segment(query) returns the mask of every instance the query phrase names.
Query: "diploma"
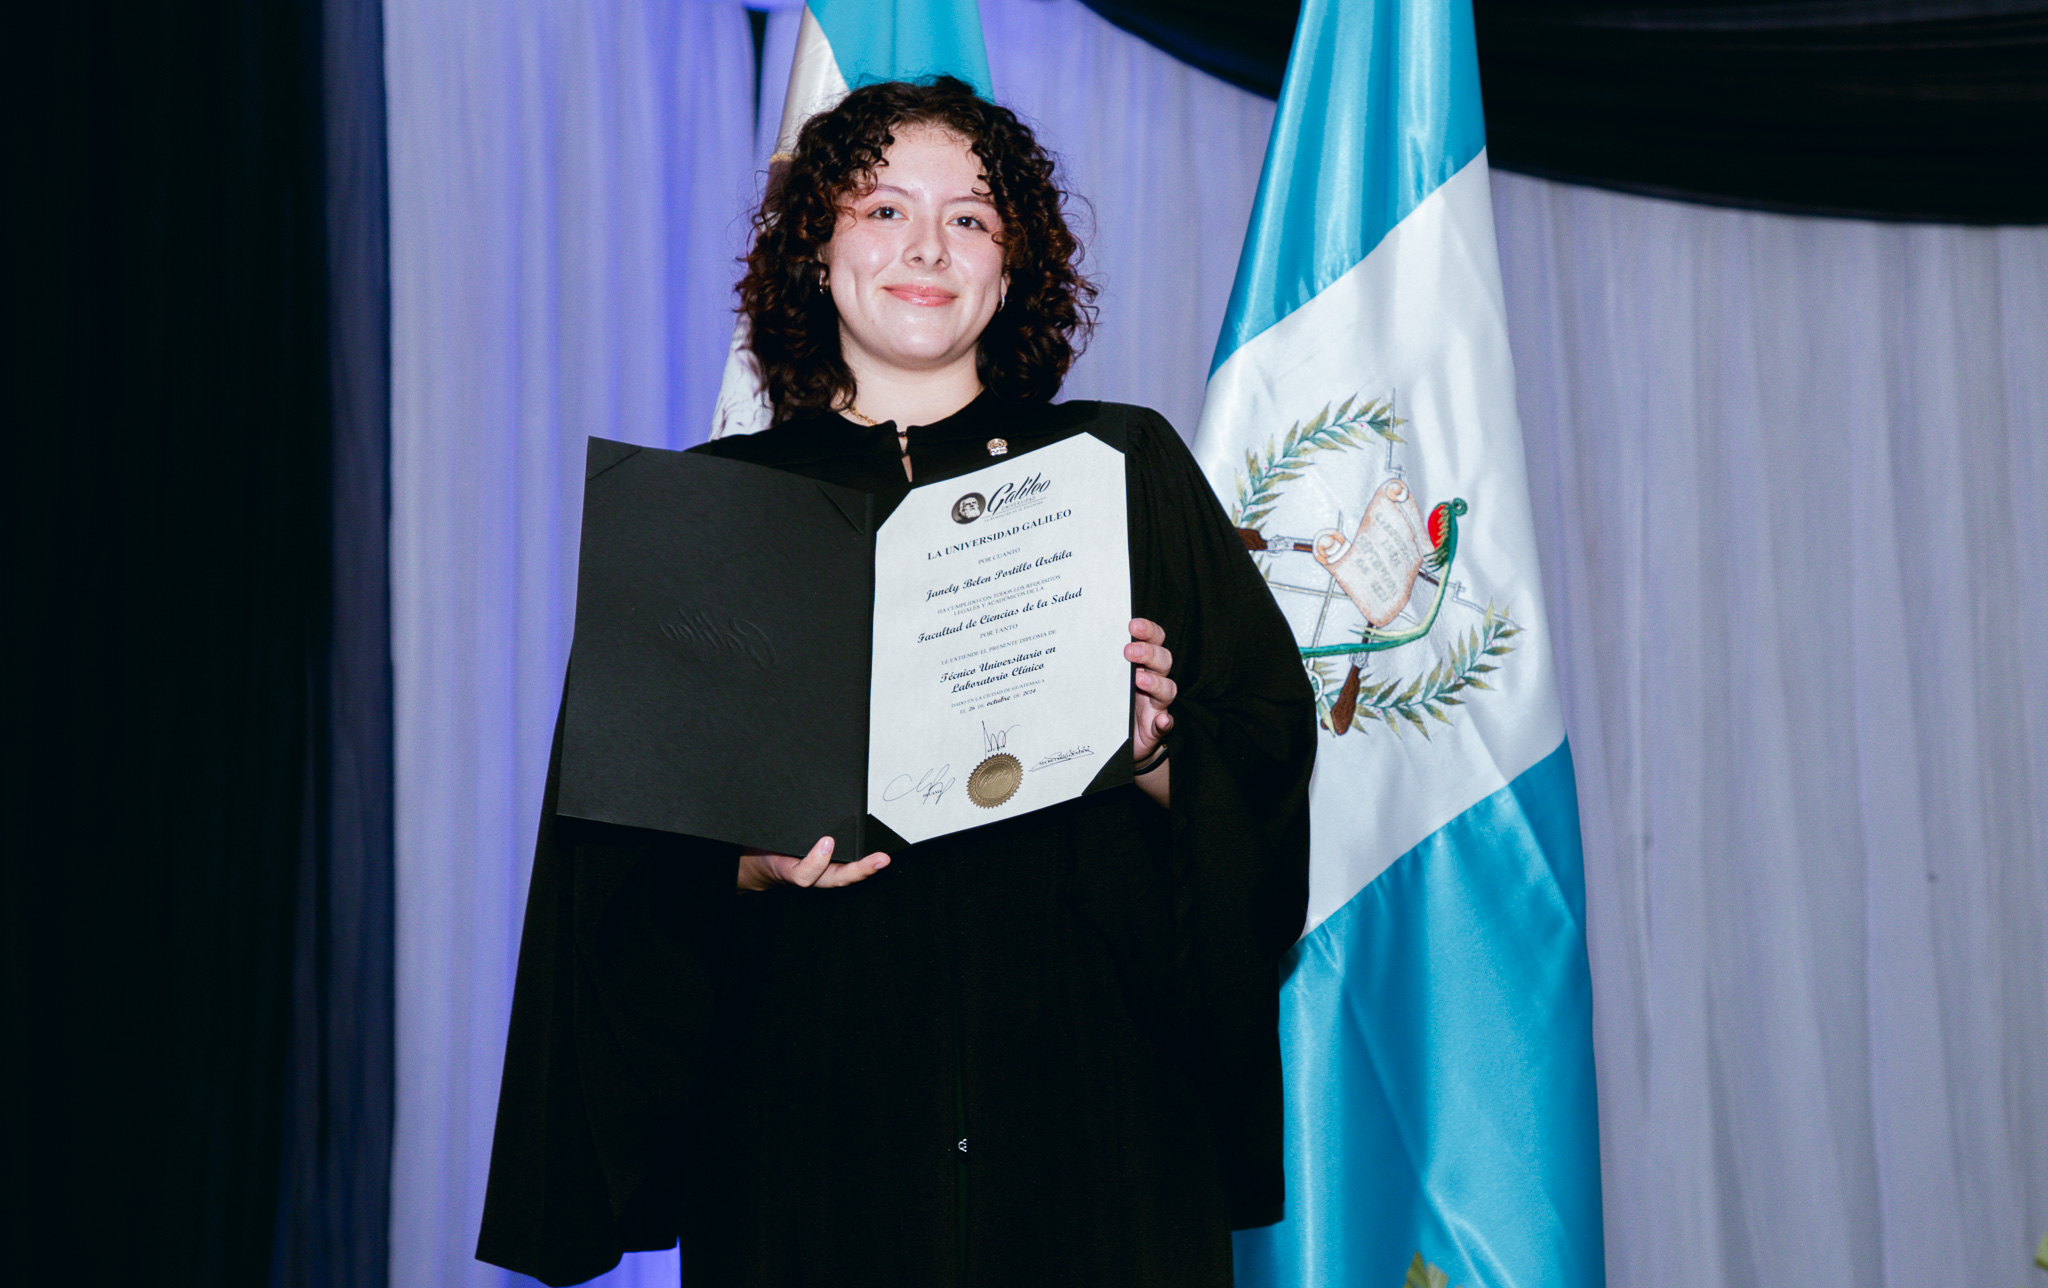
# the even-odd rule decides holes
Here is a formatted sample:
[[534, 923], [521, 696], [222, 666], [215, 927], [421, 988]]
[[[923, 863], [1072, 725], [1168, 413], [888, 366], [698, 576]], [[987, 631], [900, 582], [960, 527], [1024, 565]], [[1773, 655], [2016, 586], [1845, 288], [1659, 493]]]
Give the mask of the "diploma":
[[869, 813], [911, 843], [1052, 805], [1084, 794], [1111, 765], [1130, 734], [1132, 674], [1121, 648], [1129, 642], [1130, 583], [1123, 454], [1092, 435], [1081, 434], [964, 476], [914, 488], [880, 528], [876, 542], [867, 792]]
[[1123, 452], [1091, 430], [1012, 456], [973, 473], [915, 487], [891, 512], [873, 496], [760, 465], [592, 439], [586, 478], [575, 636], [564, 706], [557, 813], [598, 822], [667, 831], [795, 855], [829, 834], [842, 861], [990, 823], [1131, 781], [1132, 666], [1122, 657], [1131, 611]]

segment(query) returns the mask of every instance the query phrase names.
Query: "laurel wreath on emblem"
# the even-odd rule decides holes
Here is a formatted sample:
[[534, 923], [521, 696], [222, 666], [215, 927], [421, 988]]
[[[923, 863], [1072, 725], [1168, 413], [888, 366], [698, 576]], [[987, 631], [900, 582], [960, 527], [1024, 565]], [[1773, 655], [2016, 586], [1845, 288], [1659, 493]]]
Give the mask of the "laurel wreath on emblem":
[[[1329, 577], [1320, 589], [1276, 578], [1277, 559], [1260, 561], [1270, 589], [1322, 597], [1326, 609], [1317, 617], [1316, 638], [1298, 649], [1315, 686], [1321, 725], [1337, 736], [1379, 722], [1399, 734], [1410, 726], [1428, 739], [1431, 728], [1424, 717], [1449, 726], [1448, 709], [1463, 705], [1465, 690], [1493, 688], [1484, 678], [1512, 650], [1520, 628], [1488, 602], [1479, 625], [1466, 629], [1427, 673], [1379, 680], [1365, 677], [1366, 656], [1419, 641], [1429, 634], [1455, 590], [1450, 574], [1457, 554], [1459, 520], [1468, 513], [1467, 503], [1455, 498], [1433, 507], [1425, 522], [1404, 480], [1392, 476], [1372, 495], [1354, 538], [1332, 530], [1306, 538], [1268, 535], [1261, 527], [1277, 507], [1285, 484], [1303, 476], [1318, 453], [1404, 443], [1391, 400], [1353, 397], [1285, 430], [1260, 451], [1248, 451], [1237, 488], [1233, 521], [1249, 551], [1268, 554], [1307, 553]], [[1365, 619], [1355, 638], [1331, 645], [1320, 642], [1329, 603], [1347, 598]], [[1427, 609], [1402, 628], [1394, 620], [1408, 608], [1418, 579], [1435, 587]], [[1338, 658], [1350, 660], [1340, 679]]]
[[[1354, 697], [1352, 728], [1365, 728], [1367, 720], [1382, 721], [1400, 734], [1404, 721], [1428, 737], [1424, 714], [1445, 725], [1451, 723], [1443, 708], [1463, 705], [1466, 700], [1456, 695], [1468, 688], [1492, 691], [1482, 676], [1499, 668], [1487, 659], [1505, 656], [1515, 647], [1507, 642], [1521, 632], [1488, 605], [1483, 625], [1469, 629], [1449, 654], [1426, 674], [1403, 683], [1398, 677], [1377, 685], [1361, 683]], [[1331, 727], [1332, 709], [1342, 695], [1343, 680], [1332, 661], [1320, 658], [1307, 661], [1317, 685], [1319, 710], [1325, 727]]]
[[1240, 530], [1256, 529], [1269, 515], [1280, 498], [1279, 484], [1300, 477], [1313, 453], [1334, 448], [1360, 448], [1372, 445], [1363, 432], [1369, 430], [1386, 442], [1398, 444], [1406, 441], [1394, 430], [1408, 421], [1394, 416], [1390, 399], [1359, 401], [1355, 396], [1334, 410], [1328, 404], [1313, 419], [1299, 423], [1268, 445], [1263, 457], [1255, 451], [1246, 451], [1246, 471], [1239, 477], [1235, 521]]

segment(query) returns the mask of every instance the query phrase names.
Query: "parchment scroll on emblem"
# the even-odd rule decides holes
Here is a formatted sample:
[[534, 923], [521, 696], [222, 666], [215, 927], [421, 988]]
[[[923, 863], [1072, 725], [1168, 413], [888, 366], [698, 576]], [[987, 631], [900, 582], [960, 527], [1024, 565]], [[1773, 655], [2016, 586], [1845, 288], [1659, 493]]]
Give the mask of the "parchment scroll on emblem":
[[1325, 530], [1314, 537], [1314, 558], [1330, 573], [1374, 629], [1384, 628], [1407, 606], [1416, 579], [1431, 548], [1423, 517], [1408, 485], [1399, 478], [1387, 480], [1372, 497], [1354, 537], [1348, 543], [1338, 530]]
[[1023, 780], [1023, 769], [1020, 761], [1014, 756], [1007, 753], [997, 753], [986, 758], [971, 772], [967, 784], [967, 794], [974, 804], [984, 808], [994, 808], [1009, 800], [1017, 791]]

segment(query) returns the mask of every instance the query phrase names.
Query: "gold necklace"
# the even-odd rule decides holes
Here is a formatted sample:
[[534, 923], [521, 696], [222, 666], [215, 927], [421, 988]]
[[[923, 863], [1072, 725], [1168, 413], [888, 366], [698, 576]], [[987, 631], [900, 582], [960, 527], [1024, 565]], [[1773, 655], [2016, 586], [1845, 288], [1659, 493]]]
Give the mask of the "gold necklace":
[[[879, 421], [860, 410], [856, 404], [849, 402], [844, 410], [866, 426], [877, 426], [884, 422]], [[898, 436], [907, 438], [907, 425], [898, 429]], [[976, 398], [984, 391], [977, 384]]]
[[[872, 427], [880, 425], [881, 423], [860, 410], [854, 404], [849, 403], [846, 410], [863, 424]], [[899, 443], [899, 449], [904, 456], [908, 456], [908, 426], [902, 426], [897, 429], [896, 433]]]

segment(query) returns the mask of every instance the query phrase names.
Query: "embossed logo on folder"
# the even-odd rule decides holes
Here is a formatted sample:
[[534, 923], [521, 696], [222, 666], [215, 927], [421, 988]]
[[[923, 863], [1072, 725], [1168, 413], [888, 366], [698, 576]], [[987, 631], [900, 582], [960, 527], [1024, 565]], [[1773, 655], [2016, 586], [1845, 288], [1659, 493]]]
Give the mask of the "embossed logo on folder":
[[747, 657], [763, 670], [771, 669], [775, 660], [773, 644], [766, 632], [753, 622], [737, 617], [723, 618], [701, 610], [680, 609], [659, 626], [660, 633], [670, 640], [701, 653], [714, 653]]

